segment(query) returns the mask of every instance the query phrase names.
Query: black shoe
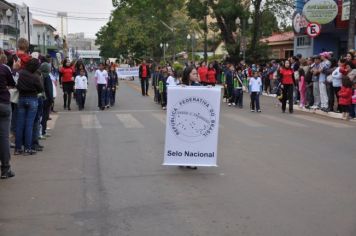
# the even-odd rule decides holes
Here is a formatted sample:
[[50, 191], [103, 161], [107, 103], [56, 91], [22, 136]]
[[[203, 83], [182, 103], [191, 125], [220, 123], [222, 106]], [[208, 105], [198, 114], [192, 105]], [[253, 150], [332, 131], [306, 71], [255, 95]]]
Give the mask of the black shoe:
[[25, 150], [23, 154], [24, 156], [35, 155], [37, 152], [36, 151], [32, 149], [27, 149], [29, 150]]
[[68, 111], [72, 110], [70, 109], [72, 108], [68, 107]]
[[186, 166], [187, 169], [197, 170], [198, 168], [199, 167], [193, 166]]
[[292, 110], [290, 110], [289, 113], [291, 114], [295, 111]]
[[1, 173], [1, 179], [6, 179], [11, 178], [15, 176], [15, 173], [13, 171], [9, 170], [3, 173]]

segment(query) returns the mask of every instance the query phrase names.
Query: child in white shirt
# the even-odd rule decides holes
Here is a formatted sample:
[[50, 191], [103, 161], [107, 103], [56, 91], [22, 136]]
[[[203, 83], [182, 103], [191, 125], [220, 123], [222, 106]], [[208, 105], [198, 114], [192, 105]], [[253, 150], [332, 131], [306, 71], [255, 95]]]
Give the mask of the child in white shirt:
[[86, 97], [86, 93], [88, 86], [88, 80], [86, 76], [85, 77], [85, 72], [82, 68], [82, 70], [80, 70], [80, 75], [76, 76], [75, 80], [75, 84], [76, 96], [79, 109], [79, 110], [83, 110], [84, 108]]
[[259, 97], [262, 92], [262, 82], [257, 71], [256, 70], [253, 74], [253, 77], [250, 78], [249, 83], [249, 88], [251, 100], [251, 112], [255, 112], [255, 107], [257, 112], [261, 112], [260, 105]]

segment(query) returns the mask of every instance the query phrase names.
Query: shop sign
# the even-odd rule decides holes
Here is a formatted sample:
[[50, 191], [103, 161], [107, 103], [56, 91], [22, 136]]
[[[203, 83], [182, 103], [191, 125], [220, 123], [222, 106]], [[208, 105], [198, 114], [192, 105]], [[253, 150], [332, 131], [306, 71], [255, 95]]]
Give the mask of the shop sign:
[[338, 7], [335, 1], [333, 0], [311, 0], [305, 4], [303, 10], [303, 14], [308, 20], [308, 21], [317, 23], [322, 24], [327, 24], [334, 20], [336, 17], [338, 13]]
[[342, 10], [341, 21], [348, 21], [350, 17], [350, 0], [343, 0], [342, 6]]

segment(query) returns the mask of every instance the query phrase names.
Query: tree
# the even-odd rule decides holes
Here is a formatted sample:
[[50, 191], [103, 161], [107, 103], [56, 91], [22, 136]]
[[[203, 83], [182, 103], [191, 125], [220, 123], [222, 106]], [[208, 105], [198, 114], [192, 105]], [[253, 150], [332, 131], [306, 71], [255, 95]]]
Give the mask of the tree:
[[350, 12], [349, 23], [348, 40], [348, 49], [355, 49], [355, 26], [356, 8], [356, 0], [351, 0], [350, 3]]
[[[189, 23], [183, 21], [188, 18], [182, 19], [181, 15], [176, 16], [175, 13], [181, 11], [184, 5], [184, 0], [167, 1], [159, 0], [112, 0], [113, 5], [116, 9], [112, 13], [110, 20], [97, 34], [96, 44], [100, 46], [101, 55], [105, 57], [117, 57], [119, 54], [124, 56], [135, 55], [136, 58], [143, 57], [160, 57], [161, 53], [161, 49], [158, 45], [162, 42], [169, 42], [171, 45], [177, 42], [179, 47], [184, 47], [186, 42], [180, 39], [187, 36], [181, 34]], [[162, 18], [168, 24], [176, 28], [174, 35], [162, 25]], [[179, 45], [183, 42], [183, 46]]]

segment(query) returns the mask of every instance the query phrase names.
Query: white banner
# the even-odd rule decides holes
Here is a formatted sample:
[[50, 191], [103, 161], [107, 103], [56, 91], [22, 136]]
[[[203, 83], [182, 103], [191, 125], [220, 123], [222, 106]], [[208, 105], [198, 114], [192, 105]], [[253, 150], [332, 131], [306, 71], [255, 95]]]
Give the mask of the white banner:
[[138, 77], [139, 75], [139, 67], [133, 67], [129, 68], [117, 68], [117, 73], [119, 78], [134, 77]]
[[217, 152], [218, 138], [221, 92], [221, 88], [213, 87], [184, 87], [178, 86], [176, 87], [168, 87], [168, 100], [167, 111], [166, 134], [164, 161], [163, 165], [178, 166], [217, 166]]

